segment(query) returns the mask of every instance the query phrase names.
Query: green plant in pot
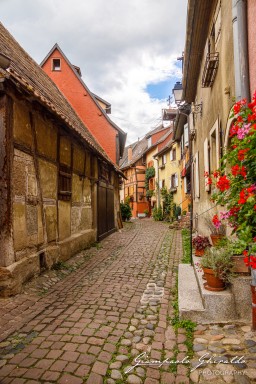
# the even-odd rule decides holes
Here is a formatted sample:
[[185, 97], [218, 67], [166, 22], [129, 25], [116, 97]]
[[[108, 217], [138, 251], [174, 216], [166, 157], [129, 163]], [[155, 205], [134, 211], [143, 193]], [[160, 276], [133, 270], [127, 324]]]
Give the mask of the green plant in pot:
[[192, 244], [195, 249], [195, 255], [198, 256], [202, 256], [204, 253], [206, 248], [210, 247], [211, 245], [208, 237], [199, 235], [192, 239]]
[[227, 284], [231, 282], [233, 276], [234, 268], [234, 263], [232, 259], [232, 255], [229, 246], [221, 248], [219, 247], [212, 247], [207, 249], [201, 259], [201, 265], [204, 272], [206, 283], [204, 283], [205, 289], [212, 291], [219, 291], [224, 290]]

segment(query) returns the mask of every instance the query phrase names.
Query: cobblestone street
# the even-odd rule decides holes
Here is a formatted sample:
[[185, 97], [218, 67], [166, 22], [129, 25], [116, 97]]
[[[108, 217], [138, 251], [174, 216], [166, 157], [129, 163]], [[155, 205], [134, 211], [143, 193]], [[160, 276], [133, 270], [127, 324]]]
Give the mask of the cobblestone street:
[[173, 309], [171, 300], [172, 290], [175, 286], [178, 261], [182, 254], [181, 235], [179, 231], [170, 231], [167, 224], [145, 219], [126, 224], [123, 230], [112, 235], [104, 240], [98, 245], [77, 255], [62, 272], [51, 271], [26, 286], [23, 294], [1, 301], [1, 358], [0, 379], [2, 384], [45, 383], [91, 384], [110, 383], [144, 383], [148, 384], [165, 383], [188, 383], [187, 366], [183, 364], [176, 366], [168, 364], [161, 367], [134, 366], [134, 358], [144, 352], [150, 360], [162, 360], [173, 357], [180, 359], [186, 356], [187, 347], [183, 328], [175, 333], [170, 321], [173, 315]]

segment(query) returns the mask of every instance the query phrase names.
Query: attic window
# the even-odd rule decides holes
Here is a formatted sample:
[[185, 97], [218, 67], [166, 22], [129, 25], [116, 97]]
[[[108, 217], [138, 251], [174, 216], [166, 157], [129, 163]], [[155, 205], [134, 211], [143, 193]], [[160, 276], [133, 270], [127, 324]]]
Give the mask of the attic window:
[[52, 70], [55, 71], [60, 71], [61, 69], [61, 60], [56, 58], [55, 57], [52, 61]]

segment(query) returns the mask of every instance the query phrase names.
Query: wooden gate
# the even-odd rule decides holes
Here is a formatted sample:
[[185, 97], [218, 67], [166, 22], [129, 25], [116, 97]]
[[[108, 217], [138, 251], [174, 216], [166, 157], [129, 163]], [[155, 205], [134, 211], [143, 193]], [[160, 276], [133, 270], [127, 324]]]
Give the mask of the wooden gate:
[[114, 213], [114, 190], [113, 186], [109, 185], [101, 181], [100, 181], [98, 185], [98, 240], [100, 240], [112, 233], [116, 230], [115, 226]]

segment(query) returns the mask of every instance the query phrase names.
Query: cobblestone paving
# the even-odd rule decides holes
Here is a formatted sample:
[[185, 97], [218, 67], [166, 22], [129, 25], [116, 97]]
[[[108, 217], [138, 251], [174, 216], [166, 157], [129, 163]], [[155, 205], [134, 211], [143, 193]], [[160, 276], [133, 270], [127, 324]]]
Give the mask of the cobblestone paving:
[[176, 279], [178, 261], [182, 254], [181, 236], [179, 231], [170, 231], [168, 225], [144, 219], [128, 225], [125, 230], [116, 233], [102, 241], [101, 245], [82, 252], [68, 263], [65, 270], [47, 272], [45, 276], [26, 286], [24, 293], [12, 299], [0, 300], [1, 307], [0, 380], [1, 384], [46, 383], [90, 384], [111, 383], [150, 384], [189, 383], [187, 364], [175, 366], [168, 364], [161, 367], [145, 366], [134, 367], [134, 358], [143, 353], [149, 360], [180, 359], [185, 358], [187, 350], [185, 332], [180, 328], [176, 333], [170, 323], [173, 313], [171, 298]]
[[215, 324], [213, 325], [198, 325], [194, 334], [194, 341], [193, 348], [195, 353], [194, 358], [191, 362], [191, 367], [199, 367], [191, 373], [190, 377], [193, 383], [207, 383], [211, 381], [215, 383], [232, 383], [245, 384], [256, 383], [256, 333], [251, 331], [251, 326], [247, 325], [230, 324], [220, 325]]

